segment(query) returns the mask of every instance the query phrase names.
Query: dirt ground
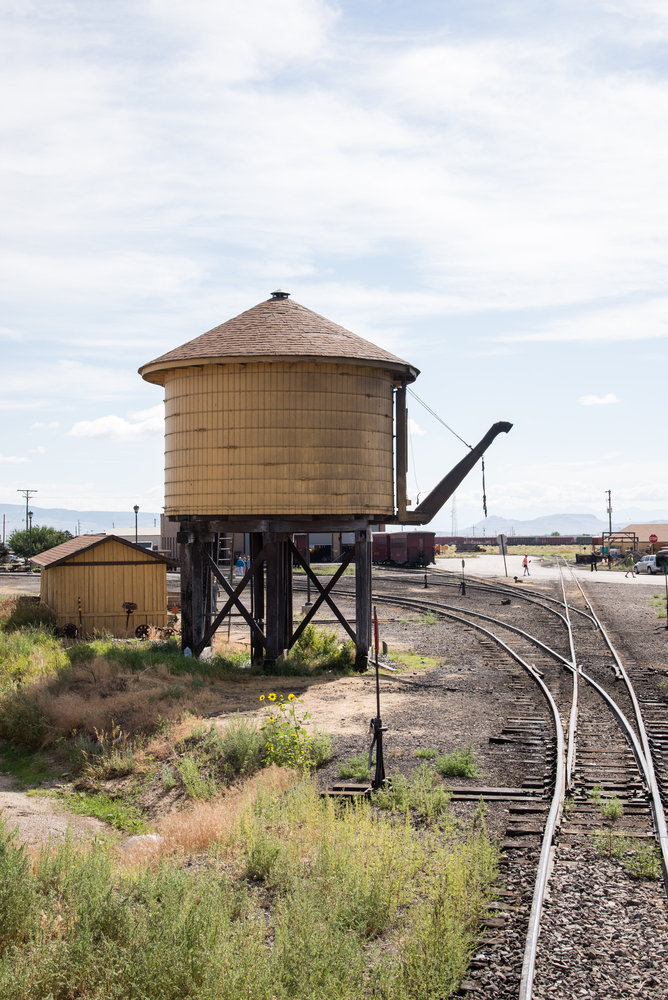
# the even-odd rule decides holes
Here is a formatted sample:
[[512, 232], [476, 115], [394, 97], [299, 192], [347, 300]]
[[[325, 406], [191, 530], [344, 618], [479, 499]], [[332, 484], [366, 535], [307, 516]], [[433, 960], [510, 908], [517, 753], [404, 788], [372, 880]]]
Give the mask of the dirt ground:
[[[381, 713], [386, 728], [386, 770], [410, 772], [419, 762], [414, 752], [420, 748], [435, 748], [440, 754], [472, 743], [482, 762], [480, 784], [520, 785], [529, 772], [527, 763], [516, 760], [511, 747], [498, 745], [491, 739], [516, 711], [518, 681], [500, 668], [497, 661], [461, 639], [454, 628], [445, 622], [426, 623], [421, 616], [383, 605], [380, 614], [381, 639], [394, 651], [409, 650], [416, 652], [418, 669], [380, 675]], [[339, 764], [348, 757], [368, 754], [370, 742], [369, 721], [377, 715], [374, 672], [336, 679], [325, 676], [316, 678], [252, 677], [226, 685], [220, 705], [209, 721], [222, 727], [237, 712], [260, 718], [269, 701], [260, 702], [261, 694], [297, 695], [296, 711], [310, 714], [309, 724], [330, 733], [334, 744], [334, 758], [318, 775], [323, 787], [337, 780]], [[29, 795], [13, 788], [11, 776], [0, 774], [0, 814], [24, 842], [34, 845], [65, 837], [68, 829], [77, 837], [120, 836], [99, 820], [69, 814], [54, 798]], [[650, 594], [644, 587], [624, 590], [620, 580], [603, 598], [604, 582], [598, 578], [595, 585], [611, 620], [613, 607], [625, 610], [614, 623], [628, 633], [630, 616], [644, 633], [654, 632], [655, 612], [648, 607]], [[0, 593], [26, 592], [22, 587], [33, 588], [37, 580], [0, 581]], [[420, 665], [420, 657], [434, 657], [439, 666]], [[665, 658], [665, 644], [653, 634], [654, 642]]]

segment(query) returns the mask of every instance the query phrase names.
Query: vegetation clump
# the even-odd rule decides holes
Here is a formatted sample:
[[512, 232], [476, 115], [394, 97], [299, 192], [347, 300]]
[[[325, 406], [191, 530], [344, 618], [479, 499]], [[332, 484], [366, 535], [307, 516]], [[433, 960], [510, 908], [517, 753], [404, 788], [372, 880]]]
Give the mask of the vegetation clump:
[[7, 1000], [43, 1000], [79, 996], [138, 1000], [143, 997], [269, 1000], [416, 1000], [452, 996], [458, 989], [491, 899], [498, 853], [485, 834], [448, 825], [416, 831], [410, 823], [397, 823], [365, 802], [345, 809], [322, 797], [307, 777], [290, 786], [266, 780], [238, 801], [197, 807], [211, 811], [212, 840], [196, 865], [183, 864], [183, 847], [165, 835], [151, 860], [122, 863], [103, 842], [84, 847], [70, 841], [44, 851], [33, 860], [0, 825], [0, 995]]
[[436, 759], [435, 764], [436, 769], [441, 775], [449, 777], [457, 777], [474, 778], [480, 775], [479, 761], [473, 750], [473, 746], [470, 742], [464, 749], [456, 749], [450, 753], [441, 755]]

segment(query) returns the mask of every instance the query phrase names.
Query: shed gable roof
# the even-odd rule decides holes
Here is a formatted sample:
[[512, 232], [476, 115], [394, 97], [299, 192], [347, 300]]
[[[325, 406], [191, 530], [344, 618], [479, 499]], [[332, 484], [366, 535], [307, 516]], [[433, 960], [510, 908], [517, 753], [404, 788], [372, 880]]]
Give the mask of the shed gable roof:
[[31, 562], [43, 568], [48, 568], [65, 563], [82, 553], [111, 541], [119, 543], [158, 562], [174, 564], [174, 560], [152, 551], [113, 534], [98, 534], [77, 536], [32, 557]]
[[148, 381], [163, 383], [159, 373], [165, 369], [182, 366], [189, 361], [193, 363], [226, 359], [284, 358], [289, 357], [354, 360], [398, 371], [409, 381], [414, 381], [419, 371], [407, 362], [288, 298], [272, 297], [207, 332], [142, 366], [138, 372]]

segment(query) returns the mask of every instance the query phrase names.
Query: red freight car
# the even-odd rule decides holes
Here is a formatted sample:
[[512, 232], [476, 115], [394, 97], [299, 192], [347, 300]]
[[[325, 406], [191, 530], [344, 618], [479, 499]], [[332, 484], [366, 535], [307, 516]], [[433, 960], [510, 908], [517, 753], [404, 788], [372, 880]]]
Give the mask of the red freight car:
[[386, 565], [389, 564], [390, 558], [389, 541], [390, 535], [386, 532], [372, 532], [372, 560], [374, 564]]
[[372, 535], [373, 543], [372, 554], [373, 562], [377, 564], [416, 567], [424, 567], [435, 561], [435, 532], [392, 532], [390, 533], [376, 533]]

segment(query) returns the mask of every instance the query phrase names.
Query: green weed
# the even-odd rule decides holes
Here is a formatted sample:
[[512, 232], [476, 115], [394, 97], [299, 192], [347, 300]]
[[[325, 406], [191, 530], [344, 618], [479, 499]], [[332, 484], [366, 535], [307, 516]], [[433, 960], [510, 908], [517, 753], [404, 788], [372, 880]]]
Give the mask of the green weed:
[[0, 830], [0, 994], [4, 1000], [64, 1000], [71, 997], [178, 1000], [200, 997], [210, 1000], [288, 1000], [423, 1000], [452, 996], [457, 991], [489, 903], [496, 873], [497, 851], [485, 835], [451, 827], [415, 832], [410, 822], [401, 823], [363, 803], [343, 809], [320, 796], [314, 783], [307, 779], [281, 795], [267, 788], [245, 807], [235, 826], [226, 832], [212, 855], [196, 866], [166, 859], [128, 869], [115, 867], [112, 851], [102, 842], [83, 848], [70, 841], [42, 853], [31, 867], [23, 850]]
[[176, 767], [183, 783], [187, 796], [193, 799], [209, 800], [219, 793], [218, 786], [213, 776], [202, 774], [195, 758], [190, 754], [184, 754], [177, 762]]
[[436, 658], [416, 653], [412, 651], [391, 651], [388, 654], [387, 658], [390, 663], [401, 668], [408, 670], [423, 670], [432, 669], [440, 665], [443, 661]]
[[409, 779], [400, 774], [393, 776], [388, 786], [374, 793], [374, 802], [381, 808], [396, 811], [405, 811], [412, 810], [420, 819], [429, 820], [444, 813], [447, 809], [450, 796], [428, 764], [423, 764], [415, 770]]
[[662, 872], [660, 852], [656, 846], [639, 844], [632, 851], [630, 855], [622, 858], [622, 865], [630, 874], [639, 879], [654, 880], [661, 878]]
[[421, 759], [429, 760], [434, 759], [438, 754], [438, 750], [431, 748], [420, 748], [415, 751], [415, 756]]
[[479, 762], [470, 742], [465, 749], [456, 749], [450, 753], [439, 756], [435, 762], [436, 770], [445, 777], [457, 777], [474, 778], [480, 775]]
[[622, 816], [624, 811], [622, 803], [617, 796], [614, 795], [605, 801], [601, 802], [600, 809], [603, 818], [611, 821], [615, 821]]
[[144, 833], [147, 829], [137, 805], [119, 798], [113, 798], [105, 793], [92, 793], [77, 791], [63, 791], [59, 790], [53, 794], [63, 802], [70, 811], [79, 814], [97, 818], [107, 823], [120, 831], [130, 833]]
[[58, 773], [45, 757], [39, 754], [23, 751], [11, 746], [0, 747], [0, 770], [12, 775], [19, 788], [33, 787], [55, 778]]
[[358, 782], [363, 782], [367, 780], [370, 772], [370, 767], [368, 761], [368, 757], [363, 755], [351, 756], [347, 761], [341, 762], [338, 766], [338, 774], [340, 779], [347, 780], [354, 780]]
[[175, 787], [176, 783], [176, 779], [172, 770], [168, 765], [163, 765], [161, 772], [161, 781], [165, 791], [169, 791]]
[[591, 835], [594, 848], [597, 854], [610, 858], [621, 860], [630, 849], [632, 842], [628, 836], [621, 834], [617, 834], [611, 830], [600, 830]]

